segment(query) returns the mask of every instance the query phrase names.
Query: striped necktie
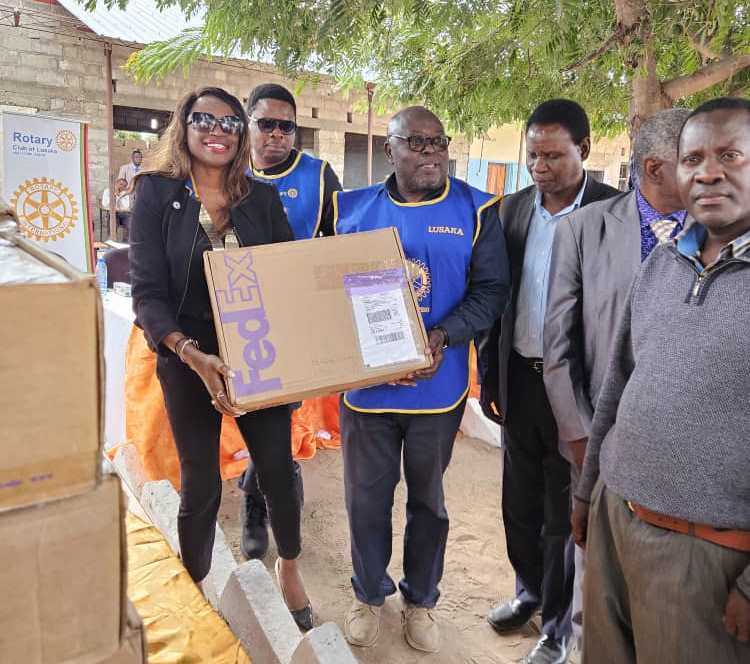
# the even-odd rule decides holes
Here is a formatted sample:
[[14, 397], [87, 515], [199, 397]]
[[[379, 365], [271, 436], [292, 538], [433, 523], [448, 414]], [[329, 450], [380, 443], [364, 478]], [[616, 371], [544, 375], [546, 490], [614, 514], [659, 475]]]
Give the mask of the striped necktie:
[[660, 244], [664, 244], [670, 240], [675, 229], [678, 224], [678, 222], [672, 219], [660, 219], [650, 223], [651, 229]]

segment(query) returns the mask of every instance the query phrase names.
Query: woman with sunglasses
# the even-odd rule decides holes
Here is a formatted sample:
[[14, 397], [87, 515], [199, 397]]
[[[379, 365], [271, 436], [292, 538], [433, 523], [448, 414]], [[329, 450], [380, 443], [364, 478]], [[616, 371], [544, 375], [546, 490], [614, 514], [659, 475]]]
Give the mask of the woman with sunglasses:
[[277, 192], [272, 186], [251, 180], [245, 173], [250, 153], [247, 119], [240, 101], [220, 88], [202, 88], [185, 96], [177, 106], [171, 122], [156, 151], [153, 168], [137, 176], [130, 251], [133, 300], [137, 321], [157, 356], [157, 371], [180, 460], [181, 494], [178, 527], [182, 560], [195, 582], [201, 581], [210, 571], [216, 518], [220, 503], [219, 439], [222, 415], [234, 416], [255, 462], [260, 484], [268, 502], [269, 515], [279, 554], [276, 566], [278, 581], [290, 611], [301, 629], [312, 628], [312, 612], [296, 562], [301, 550], [300, 517], [290, 446], [290, 408], [283, 406], [245, 413], [236, 410], [228, 400], [225, 382], [234, 373], [220, 358], [203, 264], [203, 252], [234, 246], [251, 246], [294, 239]]

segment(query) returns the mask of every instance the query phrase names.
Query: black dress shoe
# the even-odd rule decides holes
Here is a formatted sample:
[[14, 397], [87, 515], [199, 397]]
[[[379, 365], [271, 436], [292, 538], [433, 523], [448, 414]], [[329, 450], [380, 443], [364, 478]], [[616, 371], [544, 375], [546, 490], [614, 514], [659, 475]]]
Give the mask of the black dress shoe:
[[520, 629], [532, 618], [536, 610], [534, 607], [523, 604], [519, 599], [515, 598], [492, 609], [487, 616], [487, 620], [492, 627], [499, 633], [504, 633]]
[[569, 653], [569, 643], [566, 639], [557, 640], [552, 637], [544, 634], [529, 654], [523, 659], [523, 664], [564, 664], [567, 662]]
[[259, 559], [264, 557], [269, 547], [269, 539], [267, 527], [268, 518], [265, 500], [260, 492], [244, 493], [242, 503], [241, 512], [242, 534], [240, 544], [241, 551], [247, 559]]
[[314, 617], [312, 607], [309, 600], [303, 608], [295, 610], [289, 609], [283, 585], [281, 584], [280, 571], [281, 558], [277, 559], [274, 567], [278, 585], [282, 595], [283, 600], [298, 628], [303, 632], [310, 631], [314, 625]]

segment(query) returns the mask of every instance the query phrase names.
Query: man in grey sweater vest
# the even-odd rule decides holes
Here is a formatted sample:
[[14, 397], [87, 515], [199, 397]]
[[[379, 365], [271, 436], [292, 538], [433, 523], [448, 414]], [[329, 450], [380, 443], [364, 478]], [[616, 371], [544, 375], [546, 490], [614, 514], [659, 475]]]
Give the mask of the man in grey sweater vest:
[[681, 197], [695, 221], [675, 241], [656, 247], [635, 281], [617, 332], [608, 369], [596, 407], [581, 480], [575, 495], [573, 530], [578, 545], [588, 544], [587, 578], [584, 593], [584, 664], [750, 663], [750, 305], [750, 101], [738, 98], [720, 98], [698, 107], [687, 120], [680, 138], [677, 179]]
[[[594, 409], [609, 361], [610, 349], [623, 307], [628, 298], [632, 282], [644, 261], [659, 242], [665, 242], [681, 233], [686, 221], [686, 214], [676, 186], [677, 142], [682, 126], [691, 112], [687, 109], [668, 109], [655, 114], [643, 122], [633, 145], [633, 162], [637, 185], [635, 189], [583, 207], [557, 224], [552, 252], [549, 288], [544, 326], [544, 385], [557, 425], [561, 454], [571, 462], [571, 485], [574, 490], [579, 481]], [[582, 610], [585, 555], [581, 547], [575, 547], [575, 578], [572, 607], [573, 646], [569, 659], [570, 664], [580, 664], [582, 648]]]

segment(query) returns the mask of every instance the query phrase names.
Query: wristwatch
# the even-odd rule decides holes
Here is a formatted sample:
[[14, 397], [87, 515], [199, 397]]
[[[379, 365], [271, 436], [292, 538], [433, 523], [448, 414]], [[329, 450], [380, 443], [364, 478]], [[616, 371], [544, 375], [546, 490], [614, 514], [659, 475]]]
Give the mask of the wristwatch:
[[438, 330], [443, 333], [444, 339], [444, 343], [442, 347], [442, 351], [448, 348], [449, 344], [449, 336], [447, 332], [444, 327], [440, 326], [436, 326], [432, 329]]

